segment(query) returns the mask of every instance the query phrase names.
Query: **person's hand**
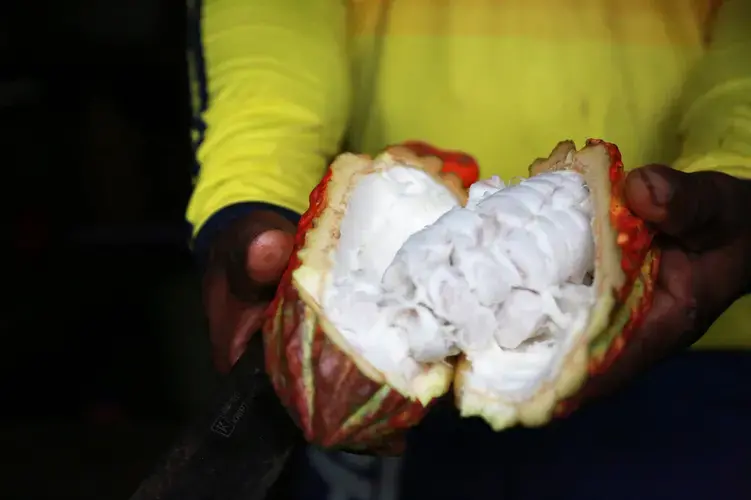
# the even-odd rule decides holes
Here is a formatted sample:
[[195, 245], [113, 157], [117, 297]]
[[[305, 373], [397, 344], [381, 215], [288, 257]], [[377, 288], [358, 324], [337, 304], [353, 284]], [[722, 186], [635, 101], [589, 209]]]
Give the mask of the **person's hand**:
[[715, 172], [686, 173], [663, 166], [646, 166], [630, 172], [626, 181], [626, 198], [631, 210], [654, 227], [658, 235], [655, 243], [663, 250], [652, 308], [630, 342], [608, 371], [589, 380], [577, 399], [588, 399], [609, 393], [658, 360], [694, 343], [733, 302], [751, 290], [751, 182]]
[[219, 372], [227, 373], [244, 351], [251, 336], [261, 328], [265, 311], [269, 304], [290, 257], [293, 247], [295, 226], [282, 216], [271, 211], [256, 211], [237, 221], [223, 231], [211, 247], [203, 283], [204, 304], [208, 316], [214, 363]]

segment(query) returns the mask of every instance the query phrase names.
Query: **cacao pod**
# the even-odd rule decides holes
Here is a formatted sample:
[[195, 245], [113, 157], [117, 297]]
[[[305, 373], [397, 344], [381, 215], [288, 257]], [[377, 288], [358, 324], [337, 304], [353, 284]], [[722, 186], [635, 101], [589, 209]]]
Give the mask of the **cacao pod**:
[[264, 329], [267, 369], [278, 395], [302, 429], [308, 441], [324, 446], [373, 452], [398, 453], [403, 431], [419, 422], [435, 399], [448, 392], [452, 382], [458, 408], [464, 416], [481, 416], [497, 431], [515, 424], [538, 425], [572, 409], [567, 399], [580, 388], [588, 374], [602, 372], [616, 358], [650, 305], [659, 256], [651, 247], [651, 232], [623, 205], [624, 168], [616, 146], [593, 139], [579, 152], [571, 142], [561, 142], [548, 159], [538, 160], [530, 168], [530, 179], [509, 187], [496, 178], [478, 183], [478, 167], [469, 155], [439, 150], [421, 142], [390, 148], [374, 159], [345, 153], [337, 158], [310, 197], [310, 207], [299, 224], [294, 254], [278, 289]]

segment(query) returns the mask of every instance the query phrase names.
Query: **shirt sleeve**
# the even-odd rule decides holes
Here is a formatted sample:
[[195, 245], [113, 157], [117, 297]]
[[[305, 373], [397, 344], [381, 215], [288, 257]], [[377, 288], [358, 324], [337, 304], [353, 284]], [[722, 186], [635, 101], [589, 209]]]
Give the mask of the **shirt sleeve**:
[[687, 171], [710, 170], [721, 171], [738, 177], [751, 178], [751, 0], [724, 0], [716, 13], [707, 50], [687, 83], [684, 94], [682, 123], [680, 132], [683, 139], [682, 153], [674, 167]]
[[195, 187], [186, 215], [196, 236], [195, 246], [231, 220], [259, 207], [274, 209], [292, 218], [307, 208], [308, 194], [319, 181], [329, 160], [338, 152], [349, 114], [350, 81], [346, 45], [345, 3], [341, 0], [188, 0], [188, 55], [193, 113], [192, 131], [196, 156]]

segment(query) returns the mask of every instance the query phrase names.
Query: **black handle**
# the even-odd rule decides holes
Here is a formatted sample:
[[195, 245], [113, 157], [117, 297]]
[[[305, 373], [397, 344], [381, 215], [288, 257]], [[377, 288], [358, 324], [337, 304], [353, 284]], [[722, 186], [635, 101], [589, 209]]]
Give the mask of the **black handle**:
[[142, 483], [130, 500], [259, 500], [268, 498], [269, 490], [281, 473], [296, 445], [302, 442], [301, 434], [279, 401], [264, 370], [262, 338], [260, 334], [253, 337], [245, 353], [234, 367], [224, 383], [215, 403], [182, 434], [172, 449], [158, 466], [154, 474]]

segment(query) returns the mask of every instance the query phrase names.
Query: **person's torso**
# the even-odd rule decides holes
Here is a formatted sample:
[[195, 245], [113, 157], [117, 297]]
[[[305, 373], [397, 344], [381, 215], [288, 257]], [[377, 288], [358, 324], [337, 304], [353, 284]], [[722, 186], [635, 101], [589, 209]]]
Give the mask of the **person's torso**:
[[[619, 145], [628, 168], [651, 163], [671, 163], [679, 153], [680, 93], [686, 77], [704, 50], [717, 0], [350, 0], [350, 25], [354, 91], [353, 119], [347, 141], [348, 149], [374, 154], [385, 146], [411, 139], [427, 141], [438, 147], [461, 150], [474, 156], [480, 163], [483, 176], [499, 175], [503, 178], [525, 175], [531, 159], [547, 156], [558, 141], [571, 138], [581, 145], [586, 138], [601, 138]], [[735, 345], [749, 343], [748, 302], [735, 308], [715, 330], [724, 330], [706, 337], [706, 345]]]
[[531, 159], [547, 154], [559, 140], [570, 138], [580, 142], [589, 137], [600, 137], [620, 145], [627, 163], [670, 162], [677, 153], [677, 101], [688, 71], [703, 51], [710, 12], [709, 1], [702, 0], [414, 0], [351, 0], [352, 59], [355, 90], [354, 120], [349, 142], [354, 149], [374, 152], [385, 145], [407, 139], [427, 140], [440, 147], [461, 149], [477, 157], [485, 174], [522, 175]]

